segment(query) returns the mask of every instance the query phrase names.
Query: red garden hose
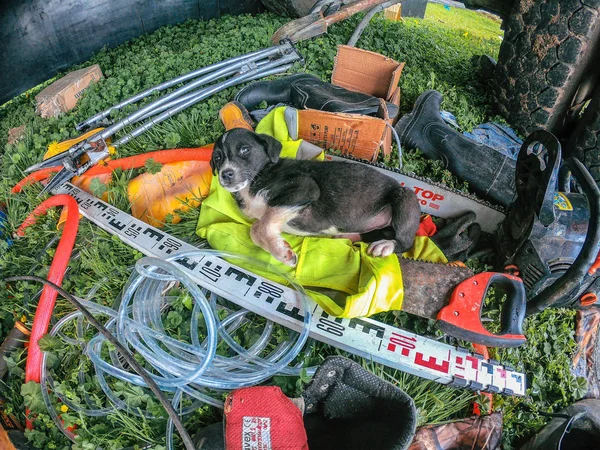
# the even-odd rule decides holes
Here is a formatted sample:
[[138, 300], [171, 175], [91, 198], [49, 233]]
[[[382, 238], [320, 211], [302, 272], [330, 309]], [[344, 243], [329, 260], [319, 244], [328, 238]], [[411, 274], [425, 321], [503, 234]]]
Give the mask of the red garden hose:
[[[61, 285], [74, 245], [79, 225], [79, 214], [78, 205], [74, 198], [66, 194], [62, 194], [50, 198], [41, 203], [26, 219], [16, 232], [17, 236], [24, 236], [24, 230], [35, 222], [38, 216], [46, 213], [49, 207], [62, 206], [67, 208], [67, 219], [54, 257], [49, 270], [47, 279], [59, 286]], [[35, 314], [32, 327], [26, 364], [25, 382], [33, 381], [39, 384], [41, 373], [42, 353], [38, 345], [38, 340], [47, 333], [58, 293], [52, 288], [44, 287]], [[31, 421], [27, 418], [27, 426], [29, 430], [33, 428]]]
[[[15, 233], [19, 236], [23, 236], [26, 228], [35, 223], [37, 216], [45, 213], [47, 209], [56, 206], [63, 206], [67, 208], [67, 217], [63, 232], [48, 274], [48, 280], [60, 286], [74, 245], [79, 223], [79, 212], [77, 203], [71, 196], [65, 194], [52, 197], [40, 204], [27, 218]], [[198, 160], [207, 161], [211, 159], [213, 143], [199, 148], [189, 148], [158, 151], [109, 161], [102, 165], [97, 165], [86, 172], [84, 176], [93, 176], [111, 172], [118, 168], [124, 170], [142, 167], [148, 159], [152, 159], [161, 164], [176, 162]], [[42, 353], [38, 345], [38, 340], [47, 333], [57, 296], [57, 292], [51, 288], [45, 287], [40, 298], [33, 322], [26, 365], [26, 382], [33, 381], [39, 383], [41, 374]], [[51, 174], [59, 171], [61, 167], [43, 169], [28, 175], [13, 187], [12, 192], [19, 193], [25, 185], [35, 182], [39, 182], [51, 176]], [[28, 418], [26, 423], [29, 430], [34, 427]]]
[[[118, 168], [124, 170], [128, 170], [142, 167], [148, 159], [152, 159], [159, 163], [164, 164], [175, 162], [190, 161], [196, 160], [209, 161], [212, 154], [213, 143], [205, 146], [197, 148], [186, 148], [157, 151], [109, 161], [104, 164], [100, 164], [92, 168], [85, 172], [85, 176], [93, 176], [111, 172]], [[12, 189], [12, 193], [19, 193], [25, 185], [44, 180], [50, 177], [51, 174], [59, 171], [63, 166], [58, 166], [40, 170], [32, 173], [17, 183]]]

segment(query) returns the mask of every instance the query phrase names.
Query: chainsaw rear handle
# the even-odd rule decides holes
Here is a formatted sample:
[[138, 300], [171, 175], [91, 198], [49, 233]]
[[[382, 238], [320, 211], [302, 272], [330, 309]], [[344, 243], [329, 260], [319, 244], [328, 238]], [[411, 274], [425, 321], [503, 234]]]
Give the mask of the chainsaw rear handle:
[[[507, 274], [491, 272], [484, 272], [469, 278], [458, 285], [453, 291], [448, 305], [441, 309], [437, 315], [438, 325], [442, 330], [450, 335], [470, 342], [484, 345], [490, 347], [516, 347], [526, 342], [522, 329], [526, 305], [526, 295], [524, 285], [520, 278]], [[481, 321], [481, 314], [486, 296], [492, 285], [498, 286], [505, 292], [507, 297], [502, 306], [501, 317], [501, 330], [499, 334], [492, 333], [485, 328]]]
[[571, 174], [577, 181], [588, 201], [590, 213], [586, 238], [582, 247], [576, 259], [566, 272], [551, 285], [530, 300], [527, 305], [527, 314], [532, 314], [540, 312], [556, 303], [561, 299], [573, 294], [573, 291], [578, 290], [591, 269], [599, 253], [600, 239], [600, 191], [596, 183], [584, 165], [577, 158], [569, 158], [563, 163], [566, 168], [570, 170]]

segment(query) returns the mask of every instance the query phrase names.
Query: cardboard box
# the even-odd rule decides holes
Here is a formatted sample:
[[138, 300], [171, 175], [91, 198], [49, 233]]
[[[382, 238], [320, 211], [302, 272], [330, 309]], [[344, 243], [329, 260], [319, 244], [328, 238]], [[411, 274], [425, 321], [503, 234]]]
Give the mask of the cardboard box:
[[384, 121], [378, 118], [356, 114], [334, 113], [308, 109], [298, 111], [298, 133], [301, 138], [305, 139], [323, 149], [334, 149], [358, 158], [374, 161], [384, 136], [386, 126]]
[[[344, 45], [340, 45], [334, 61], [334, 66], [332, 76], [332, 83], [349, 89], [378, 97], [399, 107], [400, 103], [400, 89], [398, 85], [405, 63], [396, 61], [381, 54]], [[392, 132], [389, 127], [385, 127], [382, 148], [384, 156], [388, 158], [391, 152]], [[392, 127], [398, 117], [390, 118], [386, 106], [378, 115]], [[377, 153], [373, 156], [373, 160], [377, 160]]]
[[100, 68], [98, 64], [69, 73], [46, 88], [35, 97], [37, 104], [37, 112], [44, 118], [57, 116], [72, 109], [76, 104], [83, 92], [90, 84], [104, 78]]
[[299, 111], [299, 136], [322, 148], [338, 150], [345, 154], [375, 162], [381, 149], [385, 157], [389, 157], [391, 152], [392, 132], [386, 124], [393, 126], [396, 118], [389, 118], [386, 102], [400, 106], [400, 90], [398, 85], [404, 63], [399, 63], [380, 54], [340, 44], [333, 64], [332, 83], [350, 90], [364, 93], [380, 98], [380, 107], [376, 117], [354, 114], [342, 114], [311, 110]]

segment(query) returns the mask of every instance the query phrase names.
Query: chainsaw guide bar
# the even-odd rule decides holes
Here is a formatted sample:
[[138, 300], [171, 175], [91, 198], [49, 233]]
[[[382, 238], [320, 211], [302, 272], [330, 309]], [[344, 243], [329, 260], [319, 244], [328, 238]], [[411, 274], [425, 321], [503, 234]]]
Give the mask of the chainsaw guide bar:
[[482, 231], [492, 234], [496, 232], [499, 224], [505, 219], [506, 213], [503, 208], [484, 201], [474, 196], [446, 186], [415, 174], [404, 174], [400, 170], [388, 167], [382, 164], [369, 162], [361, 159], [357, 159], [350, 156], [332, 156], [326, 155], [326, 159], [337, 161], [346, 161], [364, 164], [372, 167], [399, 182], [403, 186], [414, 190], [420, 203], [422, 212], [446, 219], [458, 216], [469, 211], [475, 212], [476, 217], [475, 221], [481, 226]]
[[[367, 318], [343, 319], [330, 316], [309, 299], [313, 314], [310, 326], [310, 337], [356, 355], [393, 368], [444, 384], [509, 395], [525, 395], [526, 383], [525, 375], [495, 361], [485, 359], [480, 355], [470, 353], [465, 349], [452, 346]], [[259, 315], [296, 331], [301, 330], [303, 320], [302, 307], [293, 290], [266, 279], [217, 257], [206, 256], [194, 258], [184, 258], [175, 262], [199, 285]], [[76, 200], [81, 214], [104, 230], [119, 237], [122, 241], [146, 255], [161, 258], [169, 258], [181, 252], [197, 250], [197, 248], [139, 220], [69, 183], [65, 183], [54, 190], [54, 194], [68, 194]]]

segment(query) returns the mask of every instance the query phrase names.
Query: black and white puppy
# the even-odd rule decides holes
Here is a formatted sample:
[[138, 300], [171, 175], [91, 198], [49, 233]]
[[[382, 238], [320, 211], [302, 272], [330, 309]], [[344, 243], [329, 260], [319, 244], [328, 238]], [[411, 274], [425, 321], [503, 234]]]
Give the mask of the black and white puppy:
[[297, 262], [297, 256], [281, 235], [281, 231], [297, 235], [331, 235], [343, 237], [354, 236], [391, 226], [393, 230], [393, 240], [379, 240], [369, 245], [368, 252], [374, 256], [387, 256], [394, 252], [404, 252], [412, 246], [420, 219], [420, 205], [413, 190], [402, 187], [393, 179], [368, 166], [349, 162], [325, 162], [280, 158], [281, 146], [280, 142], [268, 135], [260, 135], [242, 128], [236, 128], [226, 132], [216, 141], [210, 163], [214, 174], [218, 173], [220, 185], [233, 194], [243, 214], [252, 219], [257, 219], [251, 227], [251, 237], [254, 243], [270, 253], [278, 260], [293, 267]]

